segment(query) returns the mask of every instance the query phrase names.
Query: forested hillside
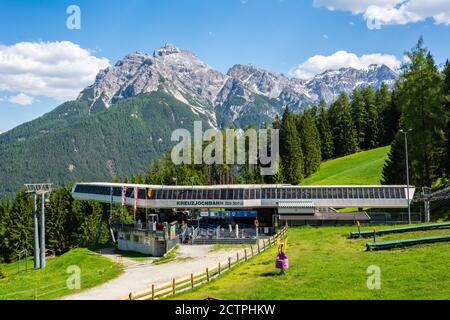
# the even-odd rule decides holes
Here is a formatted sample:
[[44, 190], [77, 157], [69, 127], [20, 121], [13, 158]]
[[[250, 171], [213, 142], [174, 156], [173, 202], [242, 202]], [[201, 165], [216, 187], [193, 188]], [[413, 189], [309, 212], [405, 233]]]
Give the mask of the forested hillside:
[[[191, 108], [163, 92], [155, 92], [124, 100], [104, 111], [85, 117], [88, 112], [87, 104], [82, 101], [64, 104], [55, 112], [26, 126], [20, 127], [9, 134], [4, 134], [0, 143], [0, 192], [13, 192], [18, 190], [22, 184], [33, 182], [50, 182], [60, 185], [73, 181], [88, 180], [110, 180], [117, 175], [126, 176], [146, 170], [151, 160], [156, 159], [171, 146], [170, 137], [172, 131], [178, 128], [192, 128], [194, 120], [205, 120], [203, 116], [192, 113]], [[37, 127], [40, 134], [32, 135]]]

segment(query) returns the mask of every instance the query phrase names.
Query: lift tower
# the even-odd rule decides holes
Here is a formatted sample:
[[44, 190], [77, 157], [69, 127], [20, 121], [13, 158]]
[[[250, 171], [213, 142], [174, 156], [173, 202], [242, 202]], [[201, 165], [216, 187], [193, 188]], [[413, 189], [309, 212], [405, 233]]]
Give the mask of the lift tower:
[[[33, 212], [34, 220], [34, 268], [37, 269], [46, 267], [45, 255], [45, 196], [52, 192], [52, 183], [42, 183], [40, 184], [25, 184], [26, 189], [28, 194], [33, 194], [34, 204], [34, 214]], [[40, 230], [41, 228], [40, 237], [40, 246], [39, 243], [39, 229], [37, 209], [37, 200], [38, 196], [41, 196], [41, 209]]]

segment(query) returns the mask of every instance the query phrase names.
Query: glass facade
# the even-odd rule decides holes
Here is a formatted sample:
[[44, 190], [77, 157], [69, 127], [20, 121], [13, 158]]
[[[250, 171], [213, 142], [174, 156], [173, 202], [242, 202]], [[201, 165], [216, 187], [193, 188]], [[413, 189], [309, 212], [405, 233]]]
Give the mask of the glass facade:
[[[308, 187], [261, 187], [229, 188], [222, 188], [218, 185], [217, 188], [207, 188], [181, 189], [174, 187], [167, 187], [152, 190], [150, 199], [159, 200], [250, 200], [254, 199], [283, 200], [346, 199], [406, 199], [406, 188], [402, 187], [388, 187], [384, 186], [376, 187], [324, 187], [320, 188]], [[111, 187], [98, 185], [88, 185], [78, 184], [75, 189], [75, 193], [82, 193], [98, 195], [110, 195]], [[119, 197], [123, 196], [121, 187], [112, 187], [114, 196]], [[141, 188], [139, 191], [139, 199], [147, 199], [147, 190]], [[134, 197], [134, 188], [131, 187], [127, 189], [126, 195], [129, 199]]]

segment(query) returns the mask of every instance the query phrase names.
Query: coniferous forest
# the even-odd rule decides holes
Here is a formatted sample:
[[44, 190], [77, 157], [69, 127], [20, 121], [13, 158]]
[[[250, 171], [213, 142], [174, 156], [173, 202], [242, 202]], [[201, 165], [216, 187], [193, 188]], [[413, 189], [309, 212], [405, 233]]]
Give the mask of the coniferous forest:
[[[249, 164], [239, 165], [172, 165], [169, 152], [161, 159], [151, 163], [147, 172], [137, 173], [130, 177], [116, 177], [115, 181], [170, 185], [264, 183], [276, 183], [301, 184], [303, 180], [318, 170], [320, 162], [361, 151], [388, 145], [392, 146], [383, 171], [382, 184], [405, 184], [406, 169], [405, 162], [405, 132], [408, 138], [411, 183], [417, 187], [428, 187], [439, 189], [450, 182], [450, 62], [446, 63], [441, 71], [421, 38], [415, 47], [406, 54], [410, 62], [404, 64], [399, 78], [392, 90], [384, 83], [378, 90], [368, 87], [355, 89], [350, 96], [342, 92], [337, 100], [329, 106], [323, 101], [300, 114], [285, 108], [282, 115], [274, 120], [271, 127], [280, 130], [280, 150], [279, 169], [274, 176], [262, 176], [258, 165]], [[77, 246], [86, 246], [93, 243], [103, 207], [99, 204], [73, 200], [70, 194], [70, 186], [60, 186], [52, 193], [46, 213], [47, 248], [59, 254]], [[3, 199], [0, 203], [0, 261], [10, 262], [16, 259], [19, 252], [24, 249], [31, 251], [33, 242], [32, 199], [22, 189], [15, 194], [14, 199]], [[124, 208], [114, 208], [114, 219], [129, 220], [129, 216]], [[107, 233], [105, 229], [101, 238], [107, 239]]]

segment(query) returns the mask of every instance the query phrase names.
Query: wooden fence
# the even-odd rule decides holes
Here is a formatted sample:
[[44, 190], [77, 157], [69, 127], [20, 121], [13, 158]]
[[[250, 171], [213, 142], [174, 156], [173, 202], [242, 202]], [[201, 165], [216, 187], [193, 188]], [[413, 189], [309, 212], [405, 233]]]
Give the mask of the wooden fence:
[[173, 277], [172, 281], [159, 285], [151, 285], [150, 289], [138, 292], [131, 293], [126, 297], [120, 300], [155, 300], [160, 299], [190, 290], [201, 285], [209, 282], [213, 279], [230, 270], [239, 264], [247, 261], [253, 257], [267, 250], [276, 244], [278, 238], [284, 239], [287, 232], [287, 227], [284, 227], [275, 235], [269, 238], [257, 242], [257, 244], [236, 253], [236, 256], [232, 257], [230, 256], [226, 261], [220, 262], [216, 265], [206, 269], [204, 272], [193, 274], [186, 277], [177, 279]]

